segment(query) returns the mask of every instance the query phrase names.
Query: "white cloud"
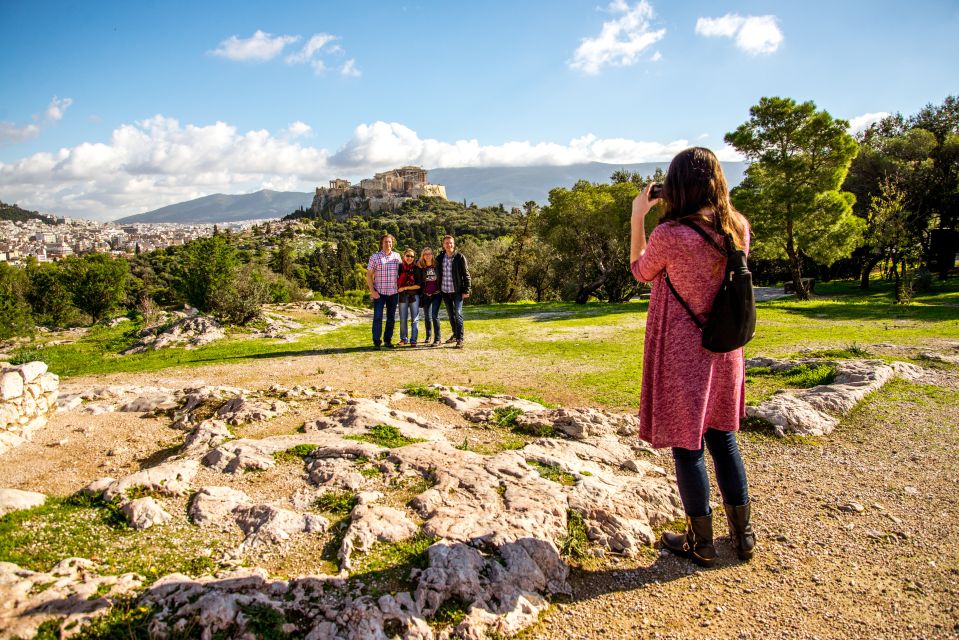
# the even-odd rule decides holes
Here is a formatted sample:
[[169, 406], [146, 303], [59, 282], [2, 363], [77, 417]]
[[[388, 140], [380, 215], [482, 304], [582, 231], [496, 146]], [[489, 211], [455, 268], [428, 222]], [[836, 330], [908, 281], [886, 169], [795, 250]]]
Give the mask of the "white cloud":
[[891, 115], [889, 112], [877, 112], [875, 113], [867, 113], [854, 117], [849, 120], [850, 125], [848, 129], [850, 133], [855, 134], [863, 131], [873, 124], [878, 122]]
[[[39, 136], [44, 128], [39, 123], [42, 116], [38, 113], [34, 113], [31, 117], [33, 123], [20, 126], [12, 122], [4, 121], [0, 123], [0, 145], [7, 144], [16, 144]], [[54, 95], [45, 112], [45, 124], [58, 121], [62, 119], [66, 110], [74, 101], [70, 98], [59, 98]]]
[[36, 137], [40, 134], [40, 127], [35, 124], [30, 124], [22, 126], [18, 126], [11, 122], [4, 121], [0, 123], [0, 144], [15, 144]]
[[290, 137], [299, 137], [308, 135], [312, 133], [312, 127], [309, 125], [301, 121], [295, 121], [288, 126], [287, 131]]
[[657, 62], [661, 60], [662, 60], [663, 56], [660, 51], [656, 51], [650, 59], [653, 62]]
[[70, 98], [66, 98], [60, 99], [54, 95], [46, 111], [46, 115], [49, 120], [58, 121], [62, 119], [67, 108], [71, 106], [74, 101]]
[[221, 42], [218, 47], [210, 52], [213, 55], [236, 61], [265, 61], [270, 60], [279, 55], [287, 45], [297, 42], [302, 38], [297, 35], [285, 35], [275, 36], [258, 29], [250, 38], [241, 39], [234, 35]]
[[[344, 76], [357, 77], [361, 75], [353, 57], [342, 64], [329, 62], [330, 56], [344, 56], [346, 51], [336, 42], [340, 37], [322, 31], [310, 37], [301, 49], [286, 56], [284, 60], [287, 64], [308, 64], [316, 76], [324, 75], [328, 68], [338, 67], [340, 74]], [[223, 41], [211, 54], [239, 61], [255, 60], [260, 61], [270, 60], [278, 56], [286, 46], [302, 39], [300, 35], [273, 36], [258, 30], [250, 39], [241, 40], [235, 36]]]
[[599, 35], [591, 38], [583, 38], [568, 66], [589, 74], [597, 74], [605, 65], [620, 66], [630, 66], [637, 62], [640, 54], [665, 36], [666, 29], [651, 30], [650, 21], [654, 14], [652, 7], [647, 0], [643, 0], [630, 7], [625, 0], [614, 0], [608, 6], [609, 12], [620, 15], [612, 20], [604, 22]]
[[[42, 211], [88, 218], [111, 219], [214, 193], [247, 193], [263, 188], [309, 191], [333, 177], [361, 178], [383, 170], [412, 163], [429, 168], [504, 166], [563, 165], [596, 161], [617, 164], [667, 160], [691, 144], [687, 139], [661, 142], [583, 135], [565, 143], [518, 141], [486, 146], [476, 139], [448, 141], [420, 137], [417, 132], [399, 123], [378, 121], [357, 126], [349, 140], [335, 152], [300, 142], [313, 131], [305, 122], [297, 121], [274, 133], [264, 130], [241, 132], [223, 121], [203, 126], [184, 124], [173, 118], [158, 115], [150, 119], [117, 127], [107, 141], [85, 143], [53, 152], [36, 153], [9, 163], [0, 162], [0, 190], [5, 198]], [[722, 160], [740, 159], [733, 149], [725, 148], [716, 153]]]
[[[14, 201], [28, 203], [44, 211], [76, 216], [108, 219], [139, 212], [217, 192], [238, 193], [255, 191], [268, 184], [309, 186], [327, 178], [327, 150], [298, 144], [287, 135], [275, 136], [264, 130], [239, 133], [234, 126], [221, 122], [206, 126], [181, 125], [177, 120], [158, 115], [150, 119], [116, 128], [107, 142], [85, 143], [53, 153], [37, 153], [10, 163], [0, 163], [0, 192]], [[305, 133], [305, 123], [292, 123], [288, 132]]]
[[325, 46], [337, 38], [335, 36], [325, 33], [320, 33], [312, 36], [305, 45], [299, 52], [290, 55], [285, 59], [288, 64], [306, 63], [312, 60], [315, 54], [321, 50]]
[[342, 66], [340, 70], [341, 75], [351, 77], [358, 77], [361, 75], [361, 71], [356, 67], [355, 60], [351, 58], [346, 61]]
[[777, 18], [772, 15], [743, 17], [737, 14], [727, 14], [721, 17], [713, 18], [701, 17], [697, 19], [695, 30], [697, 34], [707, 37], [724, 37], [735, 38], [736, 47], [752, 55], [768, 54], [776, 51], [785, 39], [779, 27]]
[[451, 167], [565, 165], [587, 162], [629, 163], [670, 159], [679, 151], [689, 146], [687, 139], [666, 143], [636, 141], [622, 138], [602, 139], [590, 134], [573, 139], [566, 144], [546, 142], [514, 141], [496, 145], [483, 145], [476, 139], [448, 142], [427, 138], [420, 138], [416, 132], [401, 124], [378, 121], [372, 124], [359, 125], [354, 131], [352, 138], [330, 158], [330, 164], [346, 171], [377, 171], [405, 164], [414, 164], [432, 168]]

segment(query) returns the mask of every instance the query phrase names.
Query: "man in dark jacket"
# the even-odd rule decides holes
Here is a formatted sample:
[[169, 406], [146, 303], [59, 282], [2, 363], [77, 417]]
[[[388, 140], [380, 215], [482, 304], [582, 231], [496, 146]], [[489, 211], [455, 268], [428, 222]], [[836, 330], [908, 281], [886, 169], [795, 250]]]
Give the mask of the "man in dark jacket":
[[455, 348], [462, 348], [464, 340], [464, 324], [462, 312], [463, 301], [469, 298], [471, 290], [471, 280], [465, 256], [455, 250], [455, 241], [451, 235], [446, 235], [442, 242], [444, 251], [440, 254], [437, 260], [437, 268], [439, 280], [439, 287], [451, 325], [452, 335], [445, 343], [455, 343]]

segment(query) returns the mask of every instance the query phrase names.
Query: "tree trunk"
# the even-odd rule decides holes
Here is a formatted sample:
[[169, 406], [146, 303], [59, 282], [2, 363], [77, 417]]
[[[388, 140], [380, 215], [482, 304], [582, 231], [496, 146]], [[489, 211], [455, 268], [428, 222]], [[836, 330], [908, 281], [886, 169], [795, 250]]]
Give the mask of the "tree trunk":
[[872, 271], [880, 261], [882, 257], [875, 257], [871, 258], [867, 258], [866, 264], [864, 266], [861, 273], [860, 284], [860, 289], [864, 290], [868, 290], [870, 287], [869, 277]]
[[580, 290], [576, 293], [575, 302], [578, 304], [585, 304], [591, 295], [601, 288], [605, 282], [606, 278], [605, 273], [600, 279], [588, 284], [581, 286]]
[[789, 264], [797, 299], [802, 300], [809, 300], [809, 294], [802, 282], [801, 263], [798, 253], [795, 249], [793, 238], [793, 225], [791, 219], [787, 223], [787, 244], [786, 248]]

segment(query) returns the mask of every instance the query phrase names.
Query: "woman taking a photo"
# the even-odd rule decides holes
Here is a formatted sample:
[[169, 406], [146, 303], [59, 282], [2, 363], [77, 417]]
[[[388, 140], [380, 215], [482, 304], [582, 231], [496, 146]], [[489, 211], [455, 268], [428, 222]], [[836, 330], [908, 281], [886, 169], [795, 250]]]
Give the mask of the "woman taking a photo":
[[[399, 296], [400, 334], [400, 347], [417, 346], [419, 307], [419, 293], [421, 288], [422, 274], [418, 266], [414, 263], [415, 253], [412, 248], [407, 248], [404, 252], [403, 259], [398, 271], [397, 288]], [[408, 327], [408, 319], [411, 327]]]
[[[742, 561], [752, 558], [755, 539], [750, 523], [750, 505], [746, 476], [735, 433], [744, 414], [744, 364], [742, 347], [726, 353], [715, 353], [702, 347], [702, 332], [690, 315], [704, 321], [725, 276], [726, 255], [721, 248], [727, 235], [733, 247], [748, 252], [750, 238], [747, 220], [732, 207], [723, 171], [715, 155], [706, 148], [690, 148], [678, 154], [670, 164], [660, 197], [650, 185], [633, 200], [631, 220], [631, 270], [637, 280], [653, 283], [646, 324], [640, 415], [640, 436], [656, 447], [672, 447], [679, 491], [688, 523], [684, 534], [663, 533], [662, 546], [707, 568], [715, 563], [709, 482], [704, 461], [704, 448], [710, 450], [735, 552]], [[666, 205], [663, 220], [646, 241], [644, 219], [660, 200]], [[707, 241], [690, 223], [696, 225], [717, 244]]]
[[440, 346], [440, 327], [438, 315], [442, 297], [439, 290], [438, 281], [438, 275], [435, 263], [433, 250], [429, 247], [423, 247], [418, 263], [422, 276], [422, 282], [420, 302], [420, 307], [423, 311], [425, 318], [426, 337], [424, 345]]

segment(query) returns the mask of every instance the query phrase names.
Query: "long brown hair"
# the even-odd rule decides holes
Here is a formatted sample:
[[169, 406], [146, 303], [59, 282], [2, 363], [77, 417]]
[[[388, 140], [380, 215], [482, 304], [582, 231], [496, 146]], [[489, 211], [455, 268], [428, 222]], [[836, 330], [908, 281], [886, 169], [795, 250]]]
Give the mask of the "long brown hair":
[[[745, 242], [746, 220], [731, 204], [726, 180], [720, 163], [712, 151], [702, 147], [694, 147], [685, 150], [676, 155], [669, 166], [663, 187], [663, 197], [665, 204], [664, 220], [677, 220], [689, 217], [700, 220], [712, 226], [720, 233], [729, 234], [737, 248], [743, 248]], [[715, 218], [699, 212], [707, 208], [715, 211]]]
[[[425, 268], [429, 266], [435, 266], [435, 253], [431, 247], [424, 247], [421, 252], [420, 257], [416, 264], [421, 268]], [[431, 257], [431, 263], [427, 266], [425, 259], [425, 253], [429, 250]]]

